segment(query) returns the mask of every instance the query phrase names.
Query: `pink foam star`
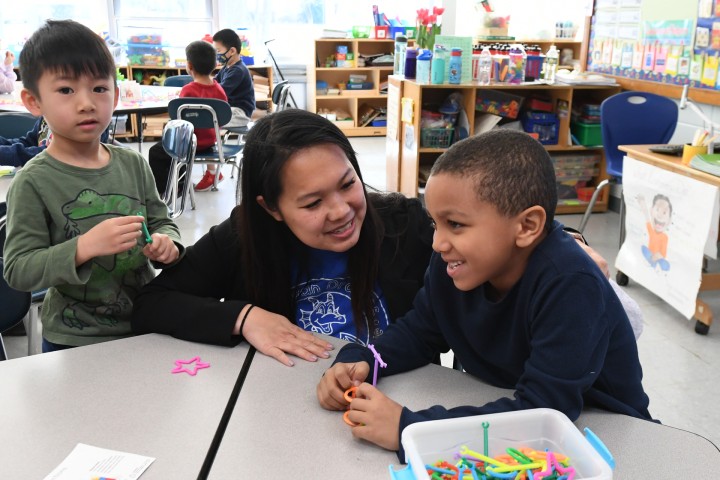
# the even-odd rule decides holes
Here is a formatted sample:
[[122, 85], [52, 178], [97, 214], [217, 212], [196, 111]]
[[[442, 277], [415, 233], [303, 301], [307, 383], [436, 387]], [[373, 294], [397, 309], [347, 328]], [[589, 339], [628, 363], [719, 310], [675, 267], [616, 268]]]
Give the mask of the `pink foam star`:
[[174, 362], [176, 366], [171, 372], [172, 374], [185, 372], [192, 376], [195, 376], [198, 370], [211, 367], [209, 363], [202, 362], [199, 356], [197, 356], [189, 360], [177, 360]]

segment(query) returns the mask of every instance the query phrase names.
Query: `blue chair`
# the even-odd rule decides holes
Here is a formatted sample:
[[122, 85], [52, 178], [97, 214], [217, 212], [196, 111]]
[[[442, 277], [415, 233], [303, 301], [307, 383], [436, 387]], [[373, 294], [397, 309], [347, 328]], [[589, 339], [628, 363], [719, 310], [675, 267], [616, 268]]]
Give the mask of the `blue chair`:
[[[216, 143], [212, 150], [206, 150], [195, 154], [195, 163], [213, 163], [219, 165], [218, 172], [223, 165], [228, 164], [235, 168], [239, 168], [239, 162], [238, 158], [245, 145], [231, 145], [224, 142], [220, 128], [231, 120], [232, 115], [230, 105], [221, 99], [184, 97], [171, 100], [168, 105], [168, 112], [171, 119], [180, 119], [188, 121], [193, 124], [194, 128], [215, 129]], [[218, 175], [216, 175], [212, 190], [217, 190]]]
[[[608, 97], [601, 105], [601, 132], [608, 176], [621, 184], [624, 153], [617, 148], [621, 145], [656, 144], [668, 144], [676, 128], [678, 117], [678, 106], [674, 101], [656, 94], [643, 92], [627, 91]], [[580, 223], [579, 230], [582, 234], [600, 193], [610, 182], [606, 178], [598, 184]], [[624, 201], [621, 200], [620, 213], [621, 220], [620, 231], [620, 245], [625, 237], [624, 219]], [[629, 278], [619, 271], [616, 278], [618, 284], [627, 285]]]
[[5, 112], [0, 114], [0, 136], [9, 139], [21, 137], [25, 136], [34, 126], [37, 121], [37, 117], [35, 117], [29, 113], [19, 112]]
[[182, 87], [189, 83], [193, 81], [192, 75], [177, 75], [171, 76], [166, 78], [162, 86], [171, 87]]
[[[28, 356], [41, 353], [41, 332], [40, 309], [48, 289], [44, 289], [28, 293], [31, 299], [30, 308], [24, 318], [22, 318], [24, 325], [28, 343]], [[4, 244], [6, 237], [6, 215], [0, 215], [0, 260], [2, 260], [3, 254]], [[6, 212], [6, 207], [5, 202], [0, 202], [0, 211]], [[3, 271], [0, 267], [0, 277]]]
[[194, 162], [196, 143], [193, 125], [188, 121], [176, 119], [168, 122], [163, 129], [162, 144], [163, 148], [172, 160], [168, 180], [163, 199], [167, 206], [170, 218], [176, 218], [183, 213], [187, 196], [189, 191], [193, 211], [195, 208], [195, 204], [193, 191], [190, 187], [190, 176]]
[[[0, 361], [7, 360], [7, 353], [2, 338], [2, 333], [8, 330], [21, 322], [28, 312], [31, 304], [31, 294], [28, 292], [21, 292], [10, 288], [2, 275], [0, 275], [0, 305], [3, 305], [0, 309]], [[0, 273], [3, 268], [3, 261], [0, 256]]]

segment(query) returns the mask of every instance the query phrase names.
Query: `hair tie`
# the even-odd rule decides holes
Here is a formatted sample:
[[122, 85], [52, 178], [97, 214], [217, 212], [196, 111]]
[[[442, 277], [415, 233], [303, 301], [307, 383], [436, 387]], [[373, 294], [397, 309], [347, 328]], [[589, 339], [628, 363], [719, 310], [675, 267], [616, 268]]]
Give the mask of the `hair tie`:
[[256, 305], [252, 304], [250, 306], [245, 313], [241, 321], [239, 332], [240, 335], [243, 335], [243, 331], [244, 325], [248, 317], [250, 312], [255, 306]]

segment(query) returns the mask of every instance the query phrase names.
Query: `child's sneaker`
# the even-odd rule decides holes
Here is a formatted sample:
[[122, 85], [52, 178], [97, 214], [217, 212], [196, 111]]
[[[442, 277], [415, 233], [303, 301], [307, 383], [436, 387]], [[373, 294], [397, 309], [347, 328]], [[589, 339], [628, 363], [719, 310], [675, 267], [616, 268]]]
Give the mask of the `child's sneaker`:
[[[194, 186], [194, 191], [205, 191], [209, 190], [213, 187], [215, 175], [211, 171], [206, 171], [204, 175], [200, 181]], [[223, 177], [222, 173], [219, 174], [218, 183], [223, 182]]]

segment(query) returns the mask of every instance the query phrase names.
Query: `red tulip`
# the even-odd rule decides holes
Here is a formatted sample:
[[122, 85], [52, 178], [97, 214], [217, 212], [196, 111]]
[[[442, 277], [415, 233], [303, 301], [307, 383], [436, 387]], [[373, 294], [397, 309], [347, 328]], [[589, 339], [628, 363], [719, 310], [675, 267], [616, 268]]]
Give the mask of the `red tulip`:
[[433, 15], [429, 15], [428, 18], [429, 22], [427, 23], [433, 24], [433, 25], [437, 23], [437, 15], [435, 14], [431, 14]]
[[433, 7], [433, 14], [439, 16], [443, 14], [445, 9], [444, 7]]

